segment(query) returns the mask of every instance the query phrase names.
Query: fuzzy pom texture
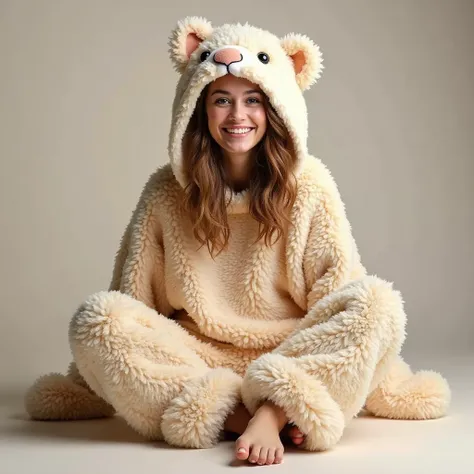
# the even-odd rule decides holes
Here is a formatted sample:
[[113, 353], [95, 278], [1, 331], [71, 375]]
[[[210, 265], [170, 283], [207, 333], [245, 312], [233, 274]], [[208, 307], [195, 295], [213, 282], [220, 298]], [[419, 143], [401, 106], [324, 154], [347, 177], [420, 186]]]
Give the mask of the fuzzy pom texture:
[[227, 416], [235, 409], [241, 398], [240, 390], [241, 386], [241, 377], [228, 369], [215, 369], [204, 377], [194, 380], [188, 384], [178, 396], [174, 398], [163, 414], [161, 427], [165, 439], [170, 445], [194, 448], [208, 448], [214, 446], [219, 440]]
[[376, 389], [367, 397], [366, 409], [376, 416], [393, 419], [419, 420], [436, 419], [446, 415], [451, 401], [451, 392], [447, 382], [437, 371], [423, 370], [413, 374], [407, 363], [399, 357], [391, 364], [390, 371]]
[[113, 416], [115, 412], [114, 408], [87, 388], [77, 384], [69, 377], [57, 373], [53, 373], [39, 377], [26, 393], [25, 398], [25, 407], [32, 419], [56, 421], [65, 420], [93, 419]]

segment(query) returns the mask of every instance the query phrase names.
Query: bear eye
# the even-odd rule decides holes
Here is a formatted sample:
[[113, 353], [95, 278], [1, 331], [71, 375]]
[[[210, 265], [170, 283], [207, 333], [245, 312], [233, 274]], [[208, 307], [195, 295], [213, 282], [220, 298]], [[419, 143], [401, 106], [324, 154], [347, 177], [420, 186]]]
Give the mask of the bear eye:
[[266, 64], [268, 63], [270, 59], [269, 57], [266, 53], [262, 52], [259, 52], [257, 56], [260, 61], [264, 64]]
[[209, 57], [211, 53], [209, 51], [205, 51], [201, 54], [200, 58], [201, 62], [203, 62]]

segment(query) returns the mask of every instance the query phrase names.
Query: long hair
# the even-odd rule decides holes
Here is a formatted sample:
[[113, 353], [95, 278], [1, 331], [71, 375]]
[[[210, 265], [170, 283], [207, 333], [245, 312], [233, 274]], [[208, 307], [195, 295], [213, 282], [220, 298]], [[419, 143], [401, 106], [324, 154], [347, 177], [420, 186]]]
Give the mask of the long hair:
[[[209, 85], [205, 87], [200, 96], [183, 138], [183, 167], [187, 184], [184, 190], [183, 208], [191, 218], [194, 236], [202, 245], [206, 245], [213, 259], [215, 253], [220, 254], [228, 245], [230, 230], [227, 217], [225, 187], [229, 185], [226, 180], [222, 150], [209, 132], [206, 109], [206, 98]], [[267, 122], [266, 132], [254, 149], [254, 156], [249, 187], [250, 204], [249, 209], [250, 213], [259, 224], [259, 233], [255, 243], [262, 239], [268, 247], [278, 241], [284, 234], [285, 222], [289, 223], [289, 214], [296, 199], [297, 183], [294, 174], [297, 158], [293, 141], [287, 129], [265, 94], [264, 105], [266, 110]], [[272, 241], [276, 233], [276, 240]]]

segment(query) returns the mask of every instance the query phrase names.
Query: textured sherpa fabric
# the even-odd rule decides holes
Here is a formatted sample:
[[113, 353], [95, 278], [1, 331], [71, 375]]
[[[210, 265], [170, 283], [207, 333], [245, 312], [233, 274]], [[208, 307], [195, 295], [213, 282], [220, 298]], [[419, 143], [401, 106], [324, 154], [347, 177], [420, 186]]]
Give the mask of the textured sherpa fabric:
[[[281, 38], [249, 25], [226, 25], [215, 28], [203, 18], [190, 17], [179, 22], [170, 38], [170, 56], [180, 76], [173, 106], [169, 145], [169, 163], [151, 174], [121, 239], [109, 288], [89, 296], [77, 309], [70, 322], [69, 339], [74, 361], [67, 375], [52, 374], [39, 378], [26, 395], [26, 410], [36, 419], [75, 419], [111, 415], [116, 411], [137, 431], [149, 439], [163, 439], [173, 445], [194, 448], [210, 447], [219, 441], [226, 418], [241, 400], [252, 414], [265, 399], [275, 401], [306, 436], [303, 449], [324, 450], [333, 447], [342, 436], [346, 425], [364, 406], [375, 415], [391, 418], [424, 419], [441, 417], [449, 410], [450, 389], [441, 375], [427, 370], [414, 375], [399, 354], [405, 338], [406, 318], [402, 296], [389, 282], [368, 273], [363, 266], [338, 189], [326, 165], [307, 151], [307, 114], [303, 93], [321, 76], [322, 58], [318, 47], [305, 35], [291, 34]], [[194, 240], [191, 222], [181, 211], [184, 181], [181, 148], [182, 137], [200, 94], [206, 85], [225, 74], [233, 74], [259, 84], [282, 119], [296, 144], [298, 193], [284, 237], [269, 249], [261, 242], [254, 244], [260, 228], [248, 211], [249, 194], [226, 189], [232, 199], [227, 208], [231, 234], [228, 248], [213, 260], [206, 249]], [[227, 66], [214, 60], [217, 53], [228, 48], [238, 49], [242, 59]], [[269, 61], [260, 61], [264, 52]]]
[[115, 409], [92, 391], [77, 370], [76, 364], [71, 362], [66, 376], [58, 373], [49, 374], [38, 378], [25, 395], [25, 405], [27, 411], [33, 419], [42, 420], [71, 420], [101, 418], [115, 415]]
[[221, 368], [211, 371], [207, 376], [190, 381], [179, 395], [167, 407], [162, 418], [162, 429], [164, 437], [169, 444], [184, 447], [207, 448], [211, 447], [219, 440], [225, 420], [241, 399], [241, 378], [230, 369]]

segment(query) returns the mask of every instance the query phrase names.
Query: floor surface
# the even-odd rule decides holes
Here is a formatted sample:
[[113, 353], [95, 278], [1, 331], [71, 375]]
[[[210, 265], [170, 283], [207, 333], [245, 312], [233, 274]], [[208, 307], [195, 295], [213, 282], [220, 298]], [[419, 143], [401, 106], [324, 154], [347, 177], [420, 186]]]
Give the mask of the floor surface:
[[202, 472], [208, 474], [234, 470], [256, 469], [278, 473], [313, 472], [318, 474], [361, 473], [389, 474], [393, 473], [474, 474], [474, 365], [474, 357], [459, 356], [434, 363], [426, 362], [418, 368], [433, 368], [443, 373], [451, 385], [453, 398], [449, 415], [443, 419], [427, 421], [395, 421], [362, 416], [354, 420], [347, 428], [341, 441], [333, 450], [323, 453], [308, 453], [295, 448], [286, 449], [284, 464], [269, 466], [255, 466], [233, 461], [233, 442], [224, 442], [215, 448], [207, 450], [184, 450], [172, 448], [162, 443], [147, 443], [118, 417], [112, 419], [69, 422], [35, 422], [28, 419], [22, 405], [22, 394], [3, 396], [0, 407], [0, 474], [43, 472], [50, 474], [92, 474], [106, 471], [116, 474], [175, 473]]

